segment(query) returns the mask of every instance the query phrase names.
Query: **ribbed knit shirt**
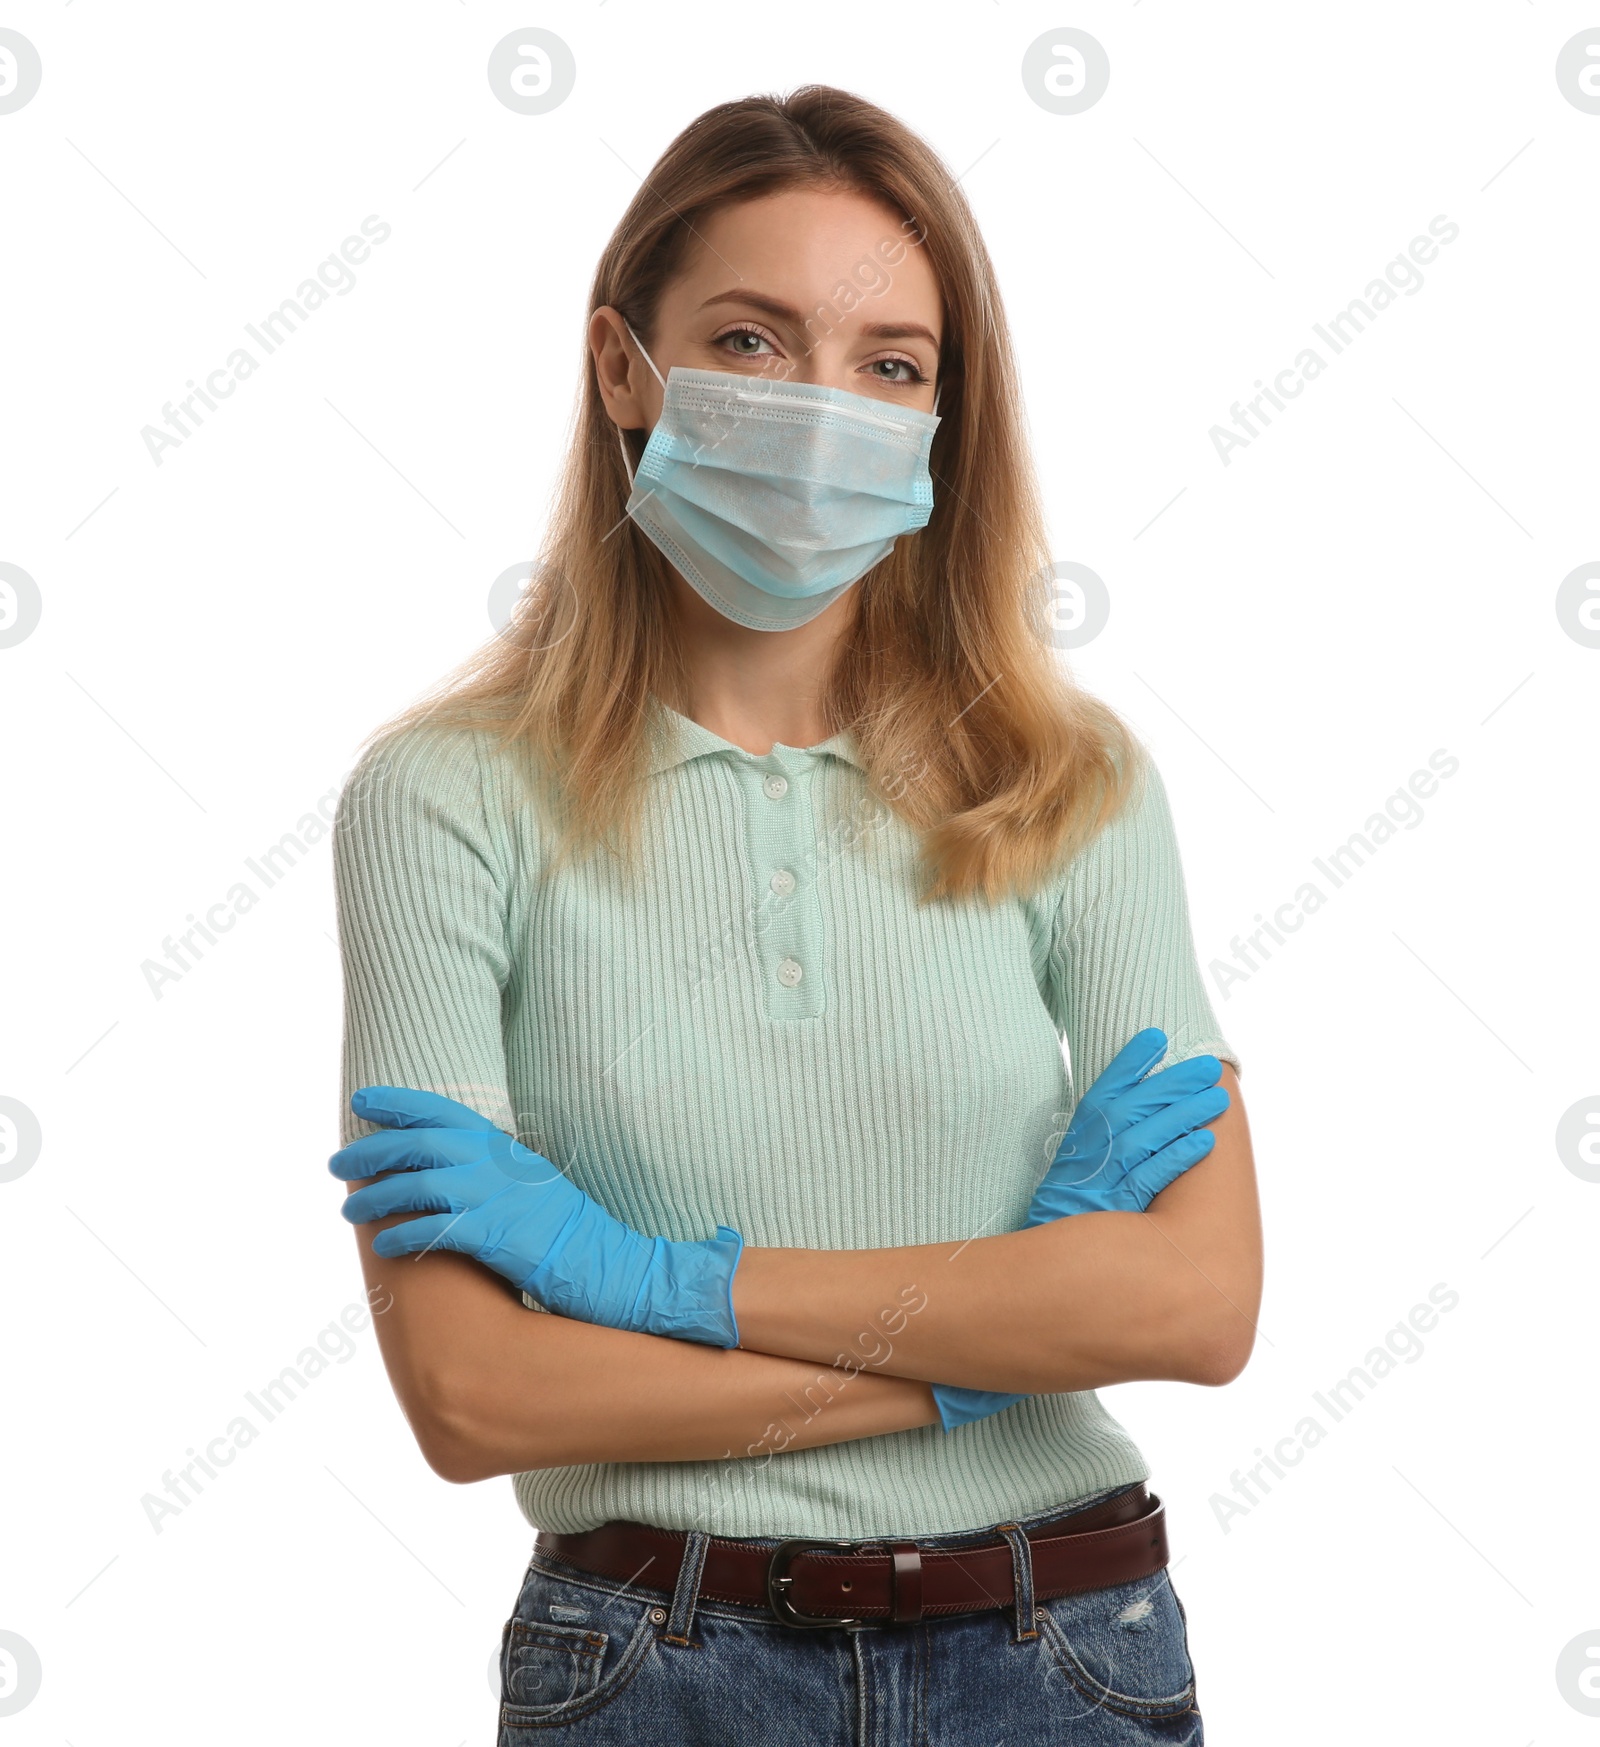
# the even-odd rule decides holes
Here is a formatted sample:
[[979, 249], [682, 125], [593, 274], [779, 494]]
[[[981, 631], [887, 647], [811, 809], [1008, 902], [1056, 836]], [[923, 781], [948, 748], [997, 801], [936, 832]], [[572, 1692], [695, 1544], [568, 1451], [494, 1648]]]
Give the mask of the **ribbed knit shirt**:
[[[345, 993], [341, 1145], [373, 1129], [347, 1111], [350, 1092], [373, 1083], [426, 1088], [468, 1104], [559, 1166], [608, 1211], [646, 1235], [698, 1240], [728, 1223], [752, 1246], [861, 1249], [951, 1243], [1019, 1228], [1076, 1100], [1136, 1031], [1155, 1024], [1171, 1039], [1164, 1066], [1207, 1051], [1240, 1066], [1220, 1032], [1196, 961], [1180, 859], [1164, 785], [1147, 752], [1141, 796], [1029, 898], [918, 901], [918, 837], [870, 787], [852, 735], [753, 755], [651, 697], [645, 831], [636, 863], [602, 853], [552, 868], [550, 826], [490, 729], [423, 726], [383, 740], [358, 763], [341, 800], [333, 854]], [[515, 1496], [531, 1525], [575, 1532], [618, 1518], [727, 1536], [923, 1536], [991, 1526], [1150, 1477], [1140, 1450], [1092, 1391], [1038, 1395], [947, 1434], [938, 1424], [814, 1448], [687, 1462], [601, 1462], [517, 1474]], [[886, 1356], [882, 1330], [851, 1355], [858, 1366]], [[825, 1408], [820, 1393], [798, 1403], [792, 1425]], [[848, 1390], [848, 1367], [818, 1370]]]

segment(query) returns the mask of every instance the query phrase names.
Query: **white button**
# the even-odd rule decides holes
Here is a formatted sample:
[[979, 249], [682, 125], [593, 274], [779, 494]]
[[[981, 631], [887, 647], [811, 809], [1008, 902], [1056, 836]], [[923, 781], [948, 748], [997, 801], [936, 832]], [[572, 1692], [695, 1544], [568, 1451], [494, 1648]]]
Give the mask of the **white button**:
[[771, 875], [770, 886], [774, 893], [786, 897], [792, 894], [796, 888], [796, 879], [792, 873], [786, 870], [780, 870]]
[[787, 779], [780, 774], [770, 774], [764, 780], [762, 786], [767, 797], [775, 800], [783, 797], [787, 792], [789, 785]]
[[785, 958], [778, 967], [778, 979], [786, 988], [792, 988], [799, 984], [803, 975], [803, 970], [799, 963], [791, 958]]

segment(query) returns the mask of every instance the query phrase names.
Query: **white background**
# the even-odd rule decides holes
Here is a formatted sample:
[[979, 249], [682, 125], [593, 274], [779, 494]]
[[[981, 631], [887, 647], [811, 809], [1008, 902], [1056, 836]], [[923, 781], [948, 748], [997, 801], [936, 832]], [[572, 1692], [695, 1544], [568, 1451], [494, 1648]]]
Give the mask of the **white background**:
[[[1451, 1740], [1494, 1747], [1593, 1740], [1597, 1726], [1557, 1689], [1562, 1647], [1600, 1627], [1593, 1519], [1597, 1185], [1562, 1162], [1557, 1121], [1597, 1086], [1594, 903], [1597, 651], [1563, 628], [1557, 586], [1598, 551], [1595, 322], [1600, 124], [1557, 89], [1557, 51], [1600, 12], [1558, 0], [1323, 8], [1142, 3], [823, 7], [435, 4], [178, 7], [33, 0], [5, 11], [43, 60], [39, 95], [0, 121], [5, 509], [0, 554], [38, 584], [40, 627], [0, 656], [7, 832], [1, 1090], [39, 1118], [39, 1163], [1, 1188], [6, 1487], [0, 1619], [42, 1658], [39, 1696], [0, 1726], [19, 1743], [369, 1741], [437, 1747], [492, 1738], [488, 1667], [532, 1542], [506, 1480], [456, 1489], [427, 1471], [391, 1398], [370, 1330], [158, 1534], [140, 1503], [362, 1293], [326, 1159], [336, 1142], [339, 985], [326, 840], [157, 999], [141, 968], [341, 782], [362, 736], [489, 634], [488, 587], [533, 552], [577, 385], [588, 276], [613, 223], [671, 134], [712, 102], [818, 79], [861, 91], [910, 121], [965, 178], [1013, 319], [1057, 553], [1105, 579], [1111, 621], [1071, 662], [1151, 744], [1174, 799], [1201, 961], [1209, 967], [1444, 748], [1460, 768], [1272, 958], [1213, 999], [1243, 1063], [1269, 1239], [1267, 1289], [1254, 1361], [1226, 1390], [1140, 1384], [1107, 1391], [1165, 1497], [1209, 1738], [1218, 1743]], [[365, 266], [158, 467], [139, 435], [375, 213], [393, 229]], [[1460, 234], [1258, 439], [1222, 463], [1208, 434], [1443, 213]], [[1222, 1526], [1216, 1502], [1441, 1281], [1460, 1301], [1270, 1492]], [[494, 43], [526, 23], [557, 31], [577, 58], [576, 90], [551, 114], [521, 117], [495, 100], [484, 71]], [[1110, 55], [1110, 90], [1084, 114], [1049, 114], [1022, 86], [1024, 49], [1060, 24], [1091, 31]]]

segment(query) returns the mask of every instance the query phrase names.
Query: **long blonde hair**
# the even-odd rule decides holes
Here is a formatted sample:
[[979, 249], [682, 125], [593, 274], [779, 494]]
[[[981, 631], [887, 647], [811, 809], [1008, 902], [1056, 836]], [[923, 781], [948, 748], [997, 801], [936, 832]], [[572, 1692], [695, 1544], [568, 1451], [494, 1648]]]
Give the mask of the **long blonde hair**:
[[[991, 262], [966, 199], [936, 154], [906, 126], [866, 99], [818, 84], [784, 97], [758, 96], [714, 106], [683, 129], [645, 178], [599, 259], [589, 308], [617, 307], [649, 345], [660, 296], [697, 221], [715, 208], [797, 187], [838, 187], [874, 197], [899, 213], [931, 266], [944, 298], [940, 422], [929, 463], [935, 481], [933, 518], [857, 583], [858, 605], [821, 699], [832, 732], [851, 730], [875, 792], [920, 836], [925, 878], [921, 899], [1027, 895], [1067, 861], [1127, 802], [1140, 744], [1112, 709], [1071, 682], [1047, 647], [1042, 610], [1050, 563], [1008, 332]], [[561, 853], [602, 845], [630, 854], [644, 803], [649, 694], [672, 703], [688, 694], [664, 558], [624, 512], [630, 484], [585, 348], [581, 397], [541, 559], [508, 627], [373, 739], [425, 722], [494, 727], [505, 744], [528, 753], [560, 821]]]

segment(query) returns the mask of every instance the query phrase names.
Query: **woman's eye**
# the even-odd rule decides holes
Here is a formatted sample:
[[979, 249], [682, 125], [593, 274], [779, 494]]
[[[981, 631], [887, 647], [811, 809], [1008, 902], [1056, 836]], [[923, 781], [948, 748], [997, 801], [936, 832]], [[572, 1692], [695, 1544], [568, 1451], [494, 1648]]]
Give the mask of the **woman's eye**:
[[727, 349], [739, 356], [756, 357], [763, 355], [763, 348], [771, 349], [771, 345], [766, 336], [753, 329], [744, 328], [730, 330], [718, 336], [714, 343]]
[[920, 384], [927, 380], [912, 360], [901, 358], [881, 358], [867, 366], [867, 371], [881, 381], [892, 384]]

